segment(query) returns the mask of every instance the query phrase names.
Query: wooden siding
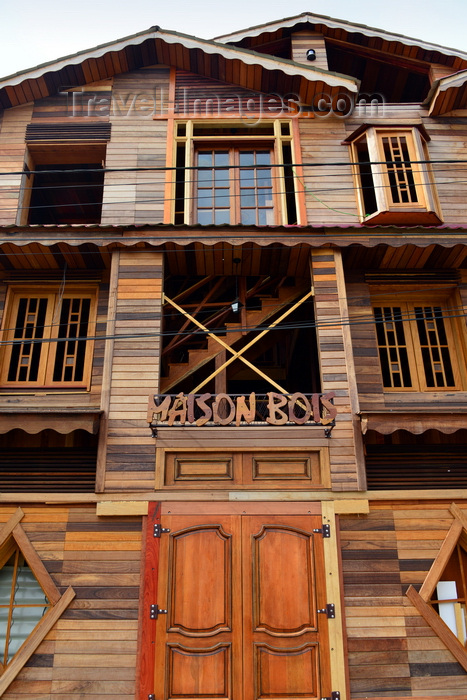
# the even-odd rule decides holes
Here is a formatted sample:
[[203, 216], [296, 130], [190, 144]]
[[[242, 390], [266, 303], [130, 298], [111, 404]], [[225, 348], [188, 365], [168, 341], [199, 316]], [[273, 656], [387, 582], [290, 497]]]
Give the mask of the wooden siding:
[[326, 115], [327, 116], [304, 117], [299, 120], [299, 128], [301, 144], [301, 159], [304, 164], [302, 185], [306, 202], [307, 220], [308, 225], [320, 225], [324, 222], [328, 225], [350, 225], [359, 223], [356, 194], [354, 190], [354, 182], [350, 166], [349, 148], [341, 143], [346, 136], [345, 127], [345, 120]]
[[[464, 226], [467, 218], [467, 189], [465, 179], [465, 162], [457, 163], [448, 163], [433, 164], [432, 171], [442, 209], [443, 220], [451, 225], [457, 225]], [[467, 124], [464, 119], [454, 119], [440, 117], [435, 119], [423, 119], [424, 123], [431, 137], [428, 148], [431, 161], [465, 161], [465, 144], [467, 137]]]
[[444, 645], [407, 599], [405, 593], [410, 583], [418, 589], [426, 576], [452, 523], [449, 504], [434, 500], [429, 503], [411, 502], [370, 504], [369, 516], [340, 516], [342, 560], [351, 698], [412, 697], [418, 696], [453, 697], [467, 693], [467, 675]]
[[[116, 695], [122, 700], [134, 700], [136, 668], [141, 549], [142, 545], [141, 518], [97, 518], [94, 507], [23, 507], [25, 514], [21, 524], [61, 593], [71, 584], [77, 596], [3, 695], [4, 700], [18, 700], [32, 696], [38, 700], [67, 700], [85, 698], [97, 700]], [[15, 509], [3, 506], [0, 511], [0, 523], [6, 522]]]
[[[338, 276], [333, 249], [321, 249], [312, 252], [311, 259], [312, 278], [315, 292], [318, 349], [320, 360], [322, 384], [321, 388], [324, 393], [331, 391], [335, 392], [334, 402], [337, 407], [336, 425], [332, 432], [332, 437], [329, 441], [332, 486], [332, 490], [357, 490], [359, 483], [354, 428], [351, 411], [346, 346], [343, 327], [340, 318]], [[336, 324], [331, 324], [334, 319]]]
[[382, 379], [374, 320], [371, 303], [369, 285], [363, 282], [347, 284], [347, 294], [352, 342], [356, 379], [360, 400], [365, 402], [366, 407], [372, 406], [376, 408], [384, 406], [384, 399]]
[[148, 396], [152, 392], [158, 394], [161, 317], [161, 301], [163, 270], [162, 255], [158, 253], [133, 251], [121, 251], [119, 261], [113, 351], [112, 356], [107, 356], [106, 361], [112, 369], [110, 380], [110, 398], [108, 412], [108, 427], [105, 490], [119, 492], [154, 489], [155, 461], [155, 444], [146, 421]]
[[191, 72], [178, 70], [176, 74], [176, 80], [174, 116], [181, 119], [191, 116], [198, 118], [212, 118], [221, 117], [242, 118], [247, 120], [249, 114], [258, 114], [265, 116], [279, 112], [281, 108], [277, 93], [271, 94], [250, 90], [219, 80], [214, 80]]
[[[107, 172], [105, 178], [103, 204], [101, 222], [105, 224], [130, 224], [159, 223], [163, 222], [167, 123], [163, 120], [154, 120], [153, 115], [167, 109], [169, 68], [155, 67], [117, 76], [114, 81], [112, 93], [112, 136], [107, 148], [106, 167], [112, 169], [122, 169], [122, 172]], [[147, 171], [131, 171], [132, 168], [152, 168]]]
[[4, 111], [0, 127], [0, 225], [12, 224], [16, 222], [20, 200], [23, 167], [25, 159], [25, 144], [24, 139], [26, 126], [31, 119], [32, 105], [24, 105], [26, 106]]
[[[328, 70], [328, 62], [325, 43], [324, 36], [308, 30], [294, 32], [291, 36], [291, 46], [292, 60], [306, 65], [311, 66], [325, 70]], [[306, 57], [308, 49], [315, 49], [316, 58], [313, 62], [309, 62]]]

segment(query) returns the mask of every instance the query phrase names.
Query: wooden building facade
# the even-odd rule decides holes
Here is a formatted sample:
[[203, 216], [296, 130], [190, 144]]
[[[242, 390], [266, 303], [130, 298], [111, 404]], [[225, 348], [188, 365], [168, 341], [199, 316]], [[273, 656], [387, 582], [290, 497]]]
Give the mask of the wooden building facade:
[[157, 28], [3, 79], [0, 86], [0, 695], [7, 700], [104, 700], [109, 696], [130, 700], [334, 700], [467, 697], [467, 340], [465, 310], [467, 303], [467, 54], [328, 17], [304, 14], [208, 41]]

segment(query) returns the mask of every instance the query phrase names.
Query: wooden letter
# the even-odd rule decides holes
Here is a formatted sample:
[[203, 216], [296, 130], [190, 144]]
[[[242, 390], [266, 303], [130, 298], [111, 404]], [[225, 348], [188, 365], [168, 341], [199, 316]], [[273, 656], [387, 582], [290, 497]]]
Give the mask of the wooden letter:
[[337, 414], [337, 408], [329, 401], [335, 396], [335, 392], [329, 392], [326, 394], [321, 396], [320, 398], [322, 406], [325, 408], [326, 412], [325, 416], [321, 417], [321, 424], [326, 425], [334, 420]]
[[196, 421], [196, 426], [202, 426], [210, 420], [212, 416], [212, 410], [205, 402], [211, 398], [211, 393], [205, 393], [198, 397], [196, 401], [197, 406], [203, 410], [204, 415]]
[[168, 421], [168, 425], [172, 426], [177, 418], [181, 419], [179, 424], [184, 425], [186, 421], [187, 407], [187, 401], [186, 397], [183, 393], [179, 393], [175, 398], [172, 407], [168, 413], [169, 418]]
[[[216, 424], [227, 425], [232, 422], [235, 416], [235, 405], [230, 396], [224, 393], [220, 393], [216, 396], [216, 400], [213, 404], [213, 419]], [[219, 409], [223, 400], [229, 405], [230, 411], [224, 418], [219, 413]]]
[[153, 421], [154, 414], [158, 415], [160, 413], [161, 415], [160, 420], [164, 422], [167, 418], [167, 414], [171, 401], [171, 396], [166, 396], [159, 405], [156, 404], [154, 395], [150, 395], [148, 402], [147, 422], [150, 423]]
[[239, 427], [241, 420], [245, 420], [248, 424], [254, 421], [256, 410], [256, 397], [253, 391], [250, 395], [250, 407], [248, 408], [246, 404], [246, 401], [244, 396], [237, 397], [236, 418], [236, 426]]
[[[268, 408], [269, 414], [266, 419], [267, 422], [274, 425], [282, 425], [286, 423], [288, 419], [287, 414], [279, 409], [287, 404], [287, 397], [281, 395], [274, 392], [268, 392]], [[277, 403], [274, 402], [277, 398]]]
[[[299, 392], [295, 392], [297, 393], [292, 394], [289, 400], [288, 404], [288, 408], [289, 420], [297, 424], [305, 424], [310, 417], [311, 413], [311, 406], [308, 400], [305, 395]], [[301, 405], [305, 407], [305, 412], [303, 416], [299, 418], [294, 412], [294, 408], [298, 400]]]

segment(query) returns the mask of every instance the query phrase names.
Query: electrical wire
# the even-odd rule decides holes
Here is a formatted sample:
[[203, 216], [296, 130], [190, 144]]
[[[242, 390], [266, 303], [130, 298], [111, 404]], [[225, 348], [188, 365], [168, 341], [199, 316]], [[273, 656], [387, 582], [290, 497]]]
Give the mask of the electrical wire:
[[[80, 342], [92, 340], [98, 341], [107, 340], [129, 340], [181, 336], [196, 336], [201, 337], [210, 334], [236, 332], [253, 332], [306, 329], [320, 330], [328, 328], [360, 326], [365, 325], [377, 326], [378, 324], [385, 325], [388, 320], [378, 321], [373, 317], [367, 317], [357, 320], [353, 317], [336, 317], [319, 321], [313, 320], [305, 322], [280, 324], [276, 326], [262, 325], [253, 327], [241, 326], [230, 328], [221, 327], [210, 329], [206, 331], [199, 329], [180, 332], [176, 330], [172, 331], [164, 331], [160, 330], [148, 333], [138, 333], [103, 335], [69, 337], [59, 338], [24, 338], [0, 341], [0, 346], [46, 344], [64, 342]], [[467, 318], [467, 313], [464, 306], [460, 306], [456, 309], [462, 309], [462, 313], [454, 313], [456, 307], [450, 309], [448, 313], [443, 313], [439, 315], [434, 314], [432, 318], [438, 320], [461, 318]], [[405, 314], [401, 313], [400, 318], [401, 322], [407, 322], [421, 320], [415, 312]], [[283, 310], [286, 306], [278, 307], [278, 311]], [[390, 323], [398, 323], [399, 317], [395, 320]]]

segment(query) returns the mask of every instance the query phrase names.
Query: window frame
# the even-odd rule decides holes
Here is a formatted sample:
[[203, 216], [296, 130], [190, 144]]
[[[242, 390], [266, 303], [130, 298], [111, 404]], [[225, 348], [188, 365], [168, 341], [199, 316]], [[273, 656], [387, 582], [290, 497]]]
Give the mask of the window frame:
[[39, 584], [50, 603], [49, 609], [42, 617], [6, 666], [0, 672], [0, 697], [4, 693], [31, 656], [35, 653], [40, 644], [76, 596], [75, 591], [70, 586], [61, 594], [34, 548], [20, 523], [25, 514], [20, 507], [18, 508], [0, 530], [0, 557], [3, 563], [16, 548], [20, 550]]
[[443, 573], [455, 549], [459, 545], [467, 552], [467, 518], [464, 512], [456, 503], [452, 503], [449, 509], [453, 519], [452, 524], [434, 561], [419, 590], [410, 584], [406, 592], [406, 596], [463, 668], [467, 672], [467, 652], [464, 646], [444, 622], [434, 607], [432, 598], [438, 582], [442, 579]]
[[[295, 160], [294, 128], [291, 120], [261, 120], [261, 133], [255, 133], [255, 125], [249, 125], [243, 120], [224, 120], [175, 120], [173, 130], [173, 143], [172, 162], [176, 167], [169, 176], [170, 222], [196, 225], [195, 206], [196, 169], [195, 160], [196, 151], [203, 148], [231, 148], [235, 150], [247, 150], [270, 149], [272, 156], [271, 161], [273, 186], [274, 214], [274, 225], [299, 225], [303, 224], [299, 195], [299, 180], [294, 169], [276, 167], [284, 163], [284, 147], [290, 151], [291, 161]], [[216, 130], [244, 130], [248, 125], [252, 133], [215, 134]], [[288, 219], [291, 206], [294, 210], [296, 222], [289, 223]], [[287, 197], [286, 186], [293, 181], [293, 195]], [[177, 201], [183, 197], [184, 207], [177, 210]], [[238, 218], [230, 221], [230, 225], [240, 225]], [[184, 177], [176, 176], [182, 169]], [[264, 133], [269, 129], [270, 133]]]
[[[390, 393], [462, 391], [465, 387], [465, 377], [462, 368], [462, 359], [465, 354], [465, 343], [464, 334], [456, 316], [455, 307], [461, 308], [461, 303], [454, 294], [448, 295], [441, 292], [428, 295], [406, 291], [399, 296], [389, 294], [378, 296], [373, 289], [372, 308], [378, 354], [383, 385], [383, 391]], [[450, 362], [454, 383], [441, 386], [429, 386], [422, 354], [423, 345], [420, 340], [415, 313], [415, 307], [440, 307], [446, 338], [444, 346], [448, 348]], [[397, 307], [401, 309], [402, 321], [407, 353], [407, 366], [411, 381], [411, 386], [397, 386], [394, 381], [394, 373], [389, 369], [391, 385], [384, 385], [384, 371], [381, 356], [381, 350], [385, 347], [403, 347], [399, 344], [383, 346], [379, 341], [375, 309], [388, 307], [392, 310]], [[431, 345], [428, 347], [442, 347], [441, 343], [437, 346]], [[398, 372], [402, 374], [403, 369], [401, 365]], [[389, 356], [388, 365], [393, 360]], [[455, 342], [457, 337], [462, 342]], [[443, 362], [443, 373], [445, 368]]]
[[[361, 221], [367, 223], [404, 224], [442, 224], [442, 213], [434, 182], [432, 167], [429, 162], [417, 164], [417, 161], [429, 161], [429, 156], [427, 144], [430, 139], [423, 127], [363, 125], [343, 142], [349, 145], [353, 176], [356, 184], [357, 202]], [[404, 138], [409, 156], [409, 167], [401, 155], [401, 167], [397, 169], [403, 175], [411, 174], [417, 201], [394, 201], [391, 193], [395, 189], [400, 192], [396, 184], [392, 184], [382, 139], [391, 137]], [[364, 174], [361, 166], [366, 160], [360, 161], [359, 146], [366, 142], [369, 163]], [[374, 211], [367, 212], [367, 202], [364, 195], [365, 189], [370, 189], [375, 200]]]
[[[45, 282], [40, 285], [9, 284], [7, 294], [0, 338], [3, 342], [13, 340], [20, 299], [47, 299], [45, 315], [43, 342], [38, 363], [37, 380], [9, 380], [8, 375], [12, 358], [12, 345], [7, 344], [0, 350], [0, 389], [68, 389], [90, 391], [97, 309], [98, 285], [82, 284], [67, 285], [63, 292], [59, 284]], [[89, 299], [89, 317], [87, 323], [87, 335], [89, 339], [85, 341], [84, 356], [82, 360], [82, 380], [54, 380], [53, 376], [57, 354], [58, 343], [53, 341], [57, 338], [60, 325], [59, 320], [52, 326], [54, 316], [62, 299]], [[66, 366], [66, 354], [62, 362], [63, 370]], [[75, 361], [79, 362], [76, 358], [78, 350], [76, 350]]]
[[[193, 180], [193, 204], [191, 216], [194, 224], [199, 225], [216, 225], [215, 218], [216, 211], [223, 210], [229, 210], [229, 222], [222, 222], [232, 225], [242, 225], [242, 211], [247, 209], [255, 213], [255, 223], [246, 225], [273, 225], [277, 223], [278, 199], [276, 191], [276, 180], [274, 176], [274, 149], [268, 144], [259, 145], [254, 142], [242, 142], [232, 143], [227, 141], [218, 146], [208, 142], [195, 144], [194, 153], [194, 163], [196, 167]], [[225, 152], [228, 158], [228, 187], [222, 187], [229, 192], [223, 196], [229, 200], [228, 207], [215, 207], [216, 194], [213, 192], [213, 204], [211, 208], [199, 206], [200, 198], [200, 184], [199, 155], [205, 153], [220, 153]], [[256, 174], [260, 170], [270, 170], [270, 185], [267, 189], [271, 190], [271, 205], [262, 207], [258, 203], [258, 196], [261, 189], [258, 185]], [[241, 171], [247, 169], [253, 173], [253, 184], [249, 189], [253, 190], [256, 202], [254, 207], [242, 207], [242, 190]], [[270, 160], [269, 165], [260, 165], [242, 166], [241, 161], [241, 154], [251, 152], [255, 154], [255, 160], [258, 153], [265, 152], [269, 154]], [[213, 212], [213, 221], [208, 224], [199, 223], [199, 213], [200, 209]], [[272, 212], [272, 220], [262, 224], [258, 221], [260, 210]], [[207, 189], [216, 190], [215, 178], [212, 179], [212, 187]], [[217, 167], [212, 164], [212, 171]]]

